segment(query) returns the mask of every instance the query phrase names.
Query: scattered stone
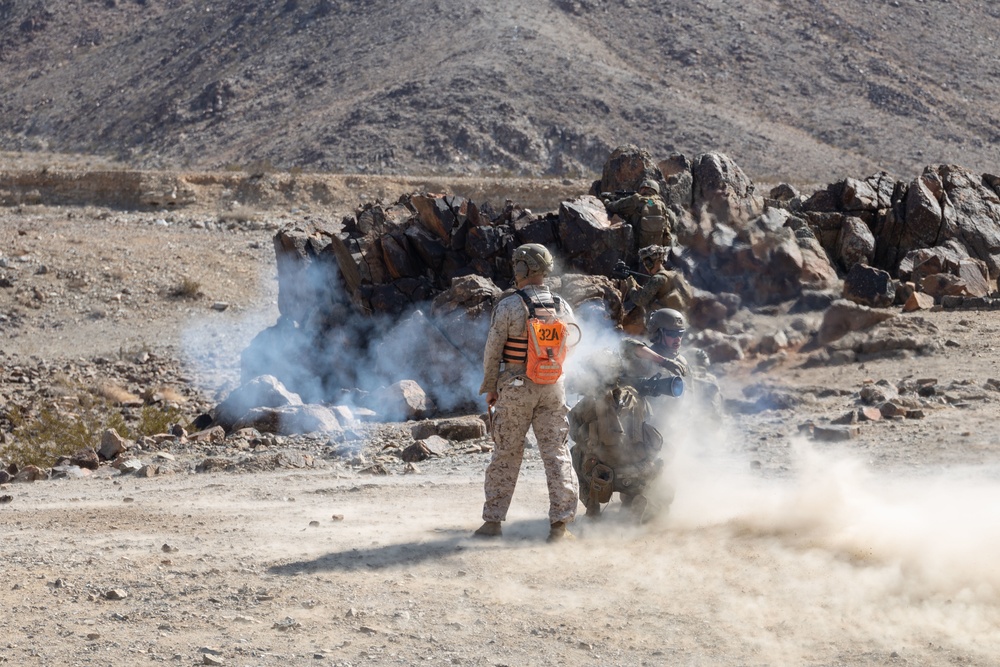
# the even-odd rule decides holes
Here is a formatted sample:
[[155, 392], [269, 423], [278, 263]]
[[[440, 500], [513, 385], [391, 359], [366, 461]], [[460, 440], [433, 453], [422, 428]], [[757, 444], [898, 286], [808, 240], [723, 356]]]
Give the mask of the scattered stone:
[[461, 441], [481, 438], [487, 436], [485, 423], [480, 417], [472, 416], [467, 416], [445, 419], [427, 420], [416, 423], [411, 429], [411, 434], [415, 440], [421, 440], [433, 436], [439, 436], [451, 441]]
[[226, 438], [226, 430], [221, 426], [215, 426], [189, 435], [189, 440], [193, 442], [216, 443], [224, 442]]
[[918, 310], [927, 310], [933, 307], [935, 302], [934, 297], [929, 294], [913, 291], [903, 306], [903, 312], [912, 312]]
[[4, 494], [6, 495], [0, 495], [0, 504], [5, 504], [9, 503], [13, 501], [13, 496], [8, 494]]
[[880, 411], [883, 417], [887, 418], [902, 417], [906, 417], [907, 409], [896, 403], [891, 401], [887, 401], [880, 406]]
[[134, 473], [142, 469], [143, 465], [139, 459], [131, 458], [129, 459], [121, 460], [114, 463], [113, 467], [119, 470], [123, 475], [126, 474]]
[[826, 345], [842, 337], [851, 332], [864, 330], [894, 317], [895, 313], [883, 310], [874, 310], [866, 306], [850, 302], [844, 298], [834, 302], [826, 311], [819, 329], [816, 335], [816, 344], [821, 345]]
[[50, 469], [50, 475], [52, 479], [82, 479], [92, 475], [92, 470], [75, 465], [57, 465]]
[[30, 482], [41, 481], [49, 479], [49, 474], [45, 470], [33, 465], [28, 465], [18, 471], [13, 477], [13, 481], [18, 482]]
[[826, 426], [814, 425], [811, 431], [811, 437], [816, 441], [834, 442], [855, 439], [860, 436], [860, 430], [857, 425], [839, 426]]
[[123, 589], [110, 589], [105, 591], [103, 595], [105, 599], [110, 600], [123, 600], [128, 597], [128, 593]]
[[281, 631], [287, 631], [301, 628], [300, 623], [291, 617], [287, 617], [282, 620], [274, 623], [272, 628]]
[[837, 425], [845, 425], [854, 424], [859, 421], [859, 412], [853, 410], [837, 418], [832, 420], [831, 423]]
[[881, 410], [878, 407], [866, 406], [859, 409], [857, 413], [859, 421], [880, 421], [883, 417]]

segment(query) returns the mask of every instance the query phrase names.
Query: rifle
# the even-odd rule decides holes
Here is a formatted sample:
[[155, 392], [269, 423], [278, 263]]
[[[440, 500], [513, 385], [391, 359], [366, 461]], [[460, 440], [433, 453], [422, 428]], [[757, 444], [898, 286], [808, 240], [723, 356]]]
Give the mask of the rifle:
[[600, 193], [600, 199], [614, 201], [636, 194], [636, 191], [622, 190], [618, 190], [611, 192], [604, 192]]
[[629, 269], [624, 260], [619, 260], [614, 266], [611, 272], [611, 277], [618, 279], [624, 279], [630, 276], [649, 278], [651, 275]]
[[684, 393], [685, 385], [683, 377], [670, 375], [664, 376], [657, 374], [649, 378], [639, 379], [631, 383], [638, 393], [645, 396], [670, 396], [675, 398], [679, 397]]

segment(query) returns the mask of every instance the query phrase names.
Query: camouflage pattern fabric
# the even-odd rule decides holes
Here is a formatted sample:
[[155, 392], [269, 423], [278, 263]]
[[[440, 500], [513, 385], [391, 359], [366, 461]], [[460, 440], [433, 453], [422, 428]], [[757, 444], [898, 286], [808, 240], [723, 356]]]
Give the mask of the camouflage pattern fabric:
[[662, 437], [646, 420], [650, 405], [628, 384], [619, 384], [612, 388], [582, 398], [569, 413], [570, 433], [575, 444], [570, 452], [579, 481], [579, 495], [590, 516], [601, 513], [592, 489], [593, 475], [598, 466], [605, 466], [613, 471], [611, 491], [620, 493], [623, 501], [644, 493], [648, 484], [657, 478], [663, 470], [664, 462], [661, 457]]
[[[479, 392], [498, 391], [499, 397], [494, 407], [493, 430], [494, 449], [491, 461], [486, 470], [484, 488], [486, 498], [483, 509], [483, 521], [504, 521], [512, 498], [524, 455], [524, 439], [529, 428], [534, 430], [546, 475], [550, 501], [549, 514], [550, 523], [574, 520], [577, 504], [576, 491], [568, 442], [568, 425], [564, 381], [549, 385], [538, 385], [525, 378], [525, 364], [502, 363], [502, 351], [508, 337], [523, 337], [527, 335], [527, 310], [519, 295], [513, 294], [498, 301], [494, 309], [484, 354], [484, 379]], [[546, 286], [529, 285], [523, 289], [534, 303], [552, 302], [552, 295]], [[568, 322], [573, 322], [572, 309], [562, 299], [560, 317]]]
[[524, 439], [529, 427], [533, 428], [545, 470], [549, 497], [549, 522], [572, 521], [575, 516], [577, 505], [577, 495], [568, 443], [568, 424], [563, 381], [550, 385], [538, 385], [523, 377], [512, 377], [501, 387], [495, 409], [493, 428], [494, 452], [486, 471], [484, 488], [486, 497], [483, 509], [483, 521], [504, 521], [515, 489], [524, 453]]
[[682, 312], [686, 312], [692, 297], [692, 292], [691, 288], [681, 273], [665, 269], [661, 269], [647, 280], [643, 286], [629, 296], [629, 300], [637, 306], [641, 307], [650, 312], [662, 308], [672, 308]]
[[606, 210], [612, 214], [618, 214], [634, 228], [638, 247], [644, 247], [650, 245], [671, 245], [672, 239], [673, 215], [660, 195], [652, 195], [646, 196], [636, 193], [606, 204]]
[[[499, 385], [511, 377], [524, 374], [527, 368], [522, 364], [502, 364], [502, 354], [504, 345], [509, 337], [527, 337], [527, 310], [521, 298], [516, 293], [512, 292], [500, 300], [494, 307], [484, 352], [484, 378], [479, 391], [481, 395], [491, 391], [496, 391]], [[553, 298], [547, 286], [528, 285], [523, 290], [534, 303], [550, 303]], [[558, 316], [567, 323], [574, 322], [572, 311], [565, 301], [560, 299], [562, 309]]]

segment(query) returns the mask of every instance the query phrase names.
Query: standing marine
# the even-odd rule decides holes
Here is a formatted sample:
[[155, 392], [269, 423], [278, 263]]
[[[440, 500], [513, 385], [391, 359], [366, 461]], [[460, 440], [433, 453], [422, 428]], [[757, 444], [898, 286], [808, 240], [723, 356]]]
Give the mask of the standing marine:
[[[517, 247], [512, 259], [516, 291], [501, 299], [494, 308], [484, 353], [484, 379], [479, 392], [486, 394], [487, 409], [492, 411], [493, 454], [485, 473], [483, 524], [474, 534], [481, 537], [499, 537], [512, 499], [523, 458], [527, 431], [533, 429], [545, 472], [549, 498], [549, 542], [572, 536], [566, 526], [574, 519], [578, 502], [568, 441], [568, 410], [561, 371], [551, 353], [538, 359], [539, 347], [561, 337], [565, 345], [566, 326], [559, 330], [559, 323], [574, 325], [572, 310], [563, 299], [551, 293], [543, 281], [553, 268], [553, 257], [541, 244], [530, 243]], [[554, 323], [546, 330], [543, 321]]]
[[637, 192], [618, 199], [604, 198], [605, 207], [608, 213], [619, 215], [632, 226], [638, 248], [650, 245], [671, 245], [673, 229], [675, 225], [675, 216], [661, 196], [659, 184], [653, 180], [647, 180], [642, 182]]

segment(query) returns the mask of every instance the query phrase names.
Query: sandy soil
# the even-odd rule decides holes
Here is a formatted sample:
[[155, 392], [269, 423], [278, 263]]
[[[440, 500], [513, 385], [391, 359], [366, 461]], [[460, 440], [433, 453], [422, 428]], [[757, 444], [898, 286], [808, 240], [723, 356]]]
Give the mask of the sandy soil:
[[[1000, 455], [1000, 396], [986, 380], [1000, 378], [997, 313], [935, 312], [900, 316], [898, 326], [941, 343], [931, 354], [807, 368], [799, 354], [733, 363], [717, 369], [730, 409], [722, 425], [696, 417], [664, 426], [679, 449], [669, 475], [678, 493], [669, 515], [640, 529], [621, 519], [614, 502], [600, 524], [575, 523], [576, 540], [547, 545], [545, 480], [536, 450], [530, 449], [502, 540], [484, 542], [469, 537], [479, 521], [486, 454], [455, 446], [449, 455], [409, 466], [382, 448], [408, 441], [407, 425], [367, 426], [363, 455], [383, 461], [388, 475], [366, 474], [366, 466], [334, 455], [322, 440], [275, 440], [270, 450], [299, 449], [317, 457], [314, 469], [195, 473], [205, 455], [233, 453], [200, 449], [165, 451], [174, 474], [142, 479], [105, 468], [90, 478], [3, 485], [0, 600], [0, 662], [13, 665], [222, 664], [248, 666], [317, 664], [598, 665], [995, 665], [1000, 658]], [[27, 399], [17, 371], [44, 359], [49, 370], [75, 359], [102, 372], [92, 358], [143, 345], [177, 366], [176, 378], [210, 397], [235, 380], [241, 345], [276, 316], [270, 229], [204, 227], [195, 215], [170, 218], [90, 211], [0, 212], [0, 248], [12, 286], [0, 290], [4, 401]], [[859, 423], [856, 439], [823, 443], [801, 435], [803, 423], [827, 423], [859, 406], [858, 392], [867, 381], [936, 378], [939, 391], [923, 402], [924, 418]], [[799, 398], [793, 407], [741, 412], [760, 387]], [[203, 298], [179, 300], [168, 293], [184, 276], [202, 284]], [[759, 316], [755, 328], [780, 327], [781, 319]]]

